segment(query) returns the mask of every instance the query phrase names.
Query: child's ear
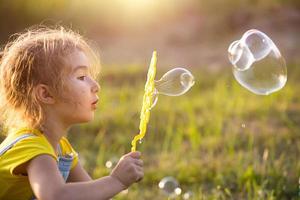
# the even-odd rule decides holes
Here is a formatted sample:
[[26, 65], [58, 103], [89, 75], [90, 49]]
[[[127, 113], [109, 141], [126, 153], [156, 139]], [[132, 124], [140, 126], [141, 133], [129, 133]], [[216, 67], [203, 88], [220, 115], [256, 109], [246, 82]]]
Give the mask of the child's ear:
[[50, 90], [48, 86], [44, 84], [38, 84], [35, 88], [35, 92], [36, 98], [40, 101], [45, 104], [54, 104], [55, 102], [54, 96], [52, 95]]

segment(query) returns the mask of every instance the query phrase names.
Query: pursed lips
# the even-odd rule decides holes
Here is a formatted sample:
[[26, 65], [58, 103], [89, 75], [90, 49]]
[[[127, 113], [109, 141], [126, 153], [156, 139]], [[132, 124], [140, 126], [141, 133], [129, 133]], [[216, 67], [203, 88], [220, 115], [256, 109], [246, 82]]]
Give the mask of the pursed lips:
[[95, 109], [98, 101], [99, 99], [98, 98], [91, 104], [92, 108], [94, 108]]
[[99, 99], [95, 100], [92, 104], [94, 104], [92, 105], [97, 104], [98, 100]]

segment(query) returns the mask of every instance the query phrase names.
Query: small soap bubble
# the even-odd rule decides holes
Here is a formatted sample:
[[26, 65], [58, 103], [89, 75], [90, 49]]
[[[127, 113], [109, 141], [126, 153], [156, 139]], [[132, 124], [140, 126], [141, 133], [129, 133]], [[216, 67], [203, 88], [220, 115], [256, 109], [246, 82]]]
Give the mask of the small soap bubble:
[[106, 160], [105, 166], [109, 169], [113, 169], [115, 167], [119, 160], [117, 157], [112, 157], [112, 158], [107, 161]]
[[243, 51], [242, 47], [240, 45], [239, 40], [235, 40], [237, 41], [232, 42], [229, 47], [228, 50], [228, 55], [229, 61], [230, 61], [232, 65], [236, 65], [235, 64], [240, 58]]
[[175, 197], [181, 194], [182, 191], [177, 180], [173, 177], [169, 176], [168, 177], [164, 177], [159, 183], [159, 187], [164, 193], [170, 197]]
[[250, 67], [253, 63], [255, 61], [253, 56], [249, 48], [245, 45], [239, 41], [235, 41], [232, 46], [231, 44], [228, 50], [229, 55], [229, 59], [236, 70], [243, 71], [249, 69]]
[[180, 195], [182, 193], [182, 189], [178, 187], [177, 187], [174, 192], [175, 192], [176, 195]]
[[186, 200], [192, 199], [194, 195], [192, 191], [188, 191], [183, 194], [183, 199]]
[[256, 94], [261, 95], [267, 95], [277, 91], [284, 87], [287, 80], [287, 71], [285, 61], [280, 52], [276, 46], [270, 38], [264, 33], [258, 30], [253, 29], [248, 31], [244, 34], [240, 40], [236, 40], [229, 46], [228, 50], [228, 54], [229, 60], [233, 66], [233, 74], [236, 80], [244, 87], [250, 91]]

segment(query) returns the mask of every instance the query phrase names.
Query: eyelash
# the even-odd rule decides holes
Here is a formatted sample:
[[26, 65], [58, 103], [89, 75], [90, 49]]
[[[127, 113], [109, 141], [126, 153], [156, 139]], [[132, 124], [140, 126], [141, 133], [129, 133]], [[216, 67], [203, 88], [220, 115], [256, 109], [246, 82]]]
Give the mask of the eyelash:
[[83, 80], [87, 77], [85, 76], [81, 76], [77, 78], [80, 80]]

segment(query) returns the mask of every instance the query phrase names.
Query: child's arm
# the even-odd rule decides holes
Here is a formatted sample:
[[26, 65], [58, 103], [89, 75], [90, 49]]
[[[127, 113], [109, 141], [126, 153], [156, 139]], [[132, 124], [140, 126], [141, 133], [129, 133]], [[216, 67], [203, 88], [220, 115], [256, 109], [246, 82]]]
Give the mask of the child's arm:
[[67, 199], [77, 200], [82, 199], [87, 199], [91, 200], [95, 199], [99, 200], [100, 199], [107, 200], [128, 187], [133, 183], [139, 180], [143, 177], [143, 164], [139, 152], [135, 152], [124, 155], [110, 175], [99, 179], [85, 182], [69, 183], [65, 183], [57, 167], [57, 163], [51, 156], [45, 155], [41, 155], [34, 158], [27, 166], [27, 170], [30, 183], [35, 195], [39, 199], [47, 200], [58, 199], [62, 200]]
[[80, 163], [81, 162], [78, 162], [75, 167], [71, 170], [67, 180], [67, 182], [81, 182], [88, 181], [92, 180], [92, 179], [86, 171], [82, 166]]

